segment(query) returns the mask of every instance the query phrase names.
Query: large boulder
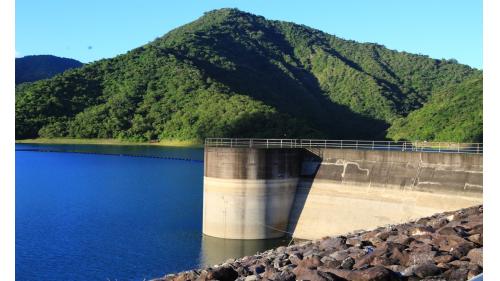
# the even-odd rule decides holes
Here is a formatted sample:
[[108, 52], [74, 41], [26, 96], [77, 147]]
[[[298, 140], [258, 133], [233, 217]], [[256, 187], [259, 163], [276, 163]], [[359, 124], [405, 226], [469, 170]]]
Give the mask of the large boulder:
[[223, 281], [233, 281], [238, 278], [238, 273], [230, 266], [221, 266], [214, 269], [207, 274], [207, 279], [213, 279]]
[[483, 265], [483, 248], [474, 248], [476, 249], [472, 249], [468, 252], [467, 256], [469, 259], [471, 263], [476, 264], [482, 267]]

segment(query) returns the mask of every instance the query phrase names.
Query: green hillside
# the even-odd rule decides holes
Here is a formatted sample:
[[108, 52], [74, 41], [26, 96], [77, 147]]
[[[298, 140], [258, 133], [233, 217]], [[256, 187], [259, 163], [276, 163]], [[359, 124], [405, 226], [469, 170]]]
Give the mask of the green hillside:
[[[42, 81], [20, 86], [16, 91], [16, 138], [53, 137], [96, 138], [117, 138], [142, 141], [164, 139], [198, 140], [207, 137], [275, 137], [384, 139], [392, 122], [404, 129], [404, 117], [421, 107], [435, 95], [462, 83], [473, 77], [482, 77], [482, 71], [452, 61], [431, 59], [425, 56], [393, 51], [379, 45], [345, 40], [302, 25], [270, 20], [234, 9], [222, 9], [207, 13], [199, 19], [172, 31], [148, 44], [111, 59], [101, 60]], [[480, 118], [469, 112], [462, 116], [465, 123]], [[392, 133], [395, 129], [390, 128], [391, 136], [407, 139], [410, 135]], [[482, 88], [473, 87], [469, 90], [481, 96]], [[455, 127], [450, 127], [448, 135], [459, 141], [453, 131]], [[482, 101], [478, 99], [467, 99], [477, 107]]]
[[482, 104], [482, 77], [473, 77], [459, 84], [448, 87], [441, 90], [432, 96], [430, 100], [421, 108], [410, 113], [407, 117], [396, 120], [388, 132], [388, 136], [395, 139], [413, 139], [426, 140], [451, 141], [482, 142], [482, 127], [483, 123]]

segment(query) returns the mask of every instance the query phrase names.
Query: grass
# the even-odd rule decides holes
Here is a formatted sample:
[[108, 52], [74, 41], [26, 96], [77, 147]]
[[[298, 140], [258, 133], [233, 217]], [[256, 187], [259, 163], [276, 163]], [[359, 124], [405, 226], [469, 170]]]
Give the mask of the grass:
[[137, 145], [158, 146], [181, 147], [202, 147], [203, 143], [199, 141], [187, 140], [163, 140], [159, 142], [137, 142], [115, 139], [85, 139], [63, 138], [38, 138], [34, 139], [30, 139], [16, 140], [16, 143], [37, 144], [84, 144], [107, 145]]

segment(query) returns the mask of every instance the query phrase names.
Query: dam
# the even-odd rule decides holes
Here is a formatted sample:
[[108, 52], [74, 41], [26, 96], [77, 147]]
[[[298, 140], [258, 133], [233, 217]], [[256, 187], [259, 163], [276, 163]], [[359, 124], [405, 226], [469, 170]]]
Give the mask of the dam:
[[333, 140], [259, 139], [219, 139], [205, 140], [203, 219], [203, 233], [209, 236], [230, 239], [264, 239], [282, 237], [286, 235], [302, 239], [313, 239], [391, 224], [396, 224], [441, 212], [473, 206], [482, 203], [483, 178], [483, 147], [481, 143], [451, 143]]

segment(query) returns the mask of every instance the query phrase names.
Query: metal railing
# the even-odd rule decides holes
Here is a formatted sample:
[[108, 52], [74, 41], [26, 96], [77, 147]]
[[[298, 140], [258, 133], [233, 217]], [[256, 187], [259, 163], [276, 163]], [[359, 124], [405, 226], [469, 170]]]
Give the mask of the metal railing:
[[205, 147], [232, 147], [236, 148], [240, 147], [259, 148], [330, 148], [345, 149], [368, 150], [377, 150], [427, 152], [456, 153], [483, 154], [483, 143], [465, 143], [443, 142], [409, 141], [379, 141], [357, 140], [330, 140], [308, 139], [264, 139], [242, 138], [207, 138], [205, 141]]

